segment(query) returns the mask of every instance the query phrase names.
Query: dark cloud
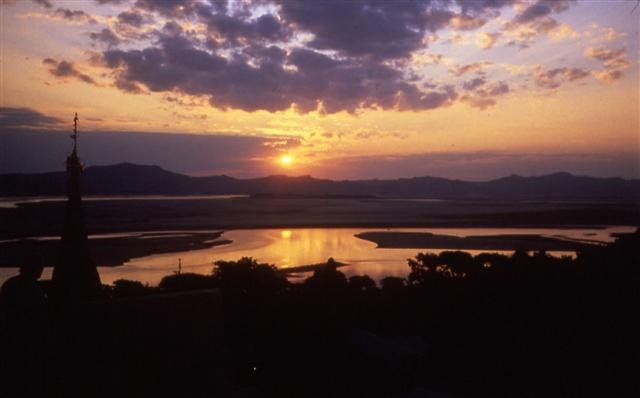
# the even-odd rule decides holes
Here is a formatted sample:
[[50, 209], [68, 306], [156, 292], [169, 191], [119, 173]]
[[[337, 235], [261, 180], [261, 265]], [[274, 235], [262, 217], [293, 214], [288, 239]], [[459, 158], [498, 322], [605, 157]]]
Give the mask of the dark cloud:
[[530, 5], [514, 18], [514, 22], [520, 24], [527, 23], [539, 18], [546, 17], [553, 13], [558, 13], [567, 10], [573, 1], [569, 0], [538, 0], [537, 2]]
[[473, 90], [485, 84], [486, 82], [486, 78], [482, 76], [481, 76], [465, 82], [463, 84], [463, 88], [468, 91]]
[[517, 23], [526, 23], [538, 18], [551, 14], [552, 10], [548, 5], [540, 3], [535, 3], [526, 8], [523, 12], [517, 15], [514, 20]]
[[205, 7], [207, 3], [199, 0], [137, 0], [135, 3], [135, 7], [139, 9], [158, 13], [161, 15], [169, 17], [186, 17], [202, 7]]
[[33, 109], [25, 108], [0, 107], [0, 128], [4, 129], [7, 128], [32, 128], [49, 126], [61, 123], [61, 120], [57, 118], [45, 115]]
[[281, 48], [276, 46], [272, 46], [266, 47], [258, 45], [252, 45], [245, 49], [244, 53], [250, 57], [256, 59], [271, 63], [280, 64], [285, 62], [287, 56], [287, 52]]
[[228, 15], [221, 13], [213, 13], [211, 9], [205, 8], [200, 8], [199, 15], [202, 21], [206, 23], [209, 33], [214, 37], [227, 45], [237, 46], [241, 40], [248, 41], [262, 40], [275, 41], [286, 41], [291, 37], [292, 31], [274, 16], [270, 14], [264, 14], [254, 20], [247, 21], [237, 17]]
[[152, 28], [152, 24], [155, 23], [155, 18], [150, 14], [143, 14], [136, 11], [125, 11], [117, 15], [117, 21], [111, 28], [113, 33], [123, 42], [127, 42], [129, 43], [143, 41], [147, 42], [154, 39], [155, 35], [157, 35], [157, 31]]
[[90, 38], [93, 40], [104, 43], [111, 47], [116, 46], [123, 41], [112, 31], [108, 28], [104, 28], [98, 33], [93, 32], [89, 34]]
[[[129, 8], [121, 11], [112, 27], [89, 35], [94, 40], [110, 47], [98, 57], [92, 55], [92, 66], [98, 63], [111, 70], [104, 76], [110, 76], [114, 86], [128, 93], [158, 92], [207, 98], [212, 106], [222, 109], [281, 111], [292, 107], [303, 113], [316, 110], [328, 113], [373, 108], [405, 110], [427, 110], [450, 105], [460, 97], [454, 87], [463, 87], [466, 98], [481, 98], [487, 105], [494, 94], [481, 95], [479, 81], [456, 82], [449, 86], [427, 83], [414, 71], [412, 63], [417, 50], [426, 48], [438, 30], [447, 28], [457, 30], [475, 29], [498, 17], [502, 8], [514, 4], [514, 0], [440, 1], [318, 1], [258, 0], [229, 4], [225, 1], [179, 0], [136, 0], [129, 3]], [[546, 29], [556, 21], [548, 16], [568, 8], [569, 1], [548, 2], [540, 0], [525, 8], [510, 24], [537, 24]], [[483, 77], [483, 84], [491, 86], [483, 71], [493, 63], [485, 61], [464, 65], [449, 66], [449, 72], [456, 78], [472, 72]], [[73, 76], [87, 82], [93, 82], [92, 78], [77, 71], [70, 63], [63, 61], [52, 66], [51, 73], [58, 77]], [[484, 48], [494, 47], [499, 33], [484, 33]], [[140, 27], [155, 19], [169, 21], [159, 30]], [[124, 49], [116, 49], [123, 42], [132, 45]]]
[[435, 31], [446, 26], [454, 14], [445, 7], [441, 8], [435, 7], [429, 2], [397, 2], [361, 1], [299, 2], [286, 0], [281, 2], [281, 14], [285, 20], [293, 24], [300, 30], [311, 33], [315, 36], [307, 45], [316, 49], [331, 49], [350, 56], [367, 56], [377, 59], [385, 59], [407, 57], [413, 51], [423, 46], [423, 37], [426, 31]]
[[75, 67], [73, 63], [64, 60], [59, 62], [55, 60], [50, 58], [43, 59], [43, 64], [47, 65], [50, 68], [49, 71], [52, 75], [56, 77], [61, 78], [71, 77], [76, 78], [86, 83], [95, 85], [96, 83], [94, 79], [87, 75], [78, 71]]
[[551, 89], [560, 87], [565, 82], [574, 81], [589, 76], [589, 71], [579, 68], [571, 68], [565, 67], [550, 69], [548, 69], [541, 65], [536, 65], [533, 70], [533, 77], [535, 82], [538, 86]]
[[504, 7], [512, 5], [519, 0], [456, 0], [456, 2], [461, 9], [464, 14], [470, 13], [476, 15], [480, 14], [480, 15], [494, 12], [494, 11]]
[[[211, 43], [223, 43], [234, 46], [247, 40], [285, 41], [291, 39], [295, 33], [303, 33], [309, 36], [304, 46], [317, 50], [331, 50], [350, 57], [366, 57], [378, 60], [406, 58], [414, 51], [425, 46], [427, 42], [425, 35], [429, 32], [435, 32], [446, 27], [463, 30], [475, 29], [485, 24], [489, 18], [498, 17], [500, 8], [513, 4], [514, 0], [463, 1], [457, 3], [446, 1], [381, 1], [377, 0], [355, 1], [316, 1], [260, 0], [237, 3], [230, 9], [226, 1], [170, 0], [137, 0], [134, 5], [136, 10], [154, 13], [171, 18], [197, 19], [207, 25], [211, 38]], [[256, 16], [253, 11], [261, 8], [272, 12]]]
[[487, 95], [492, 96], [497, 96], [505, 94], [509, 92], [510, 90], [508, 85], [504, 82], [500, 82], [494, 85], [486, 91]]
[[142, 26], [145, 21], [144, 17], [141, 13], [134, 11], [125, 11], [120, 13], [117, 17], [119, 23], [126, 24], [138, 28]]
[[461, 0], [456, 3], [449, 1], [313, 1], [306, 2], [282, 0], [280, 14], [285, 21], [294, 25], [297, 30], [313, 34], [313, 38], [306, 44], [314, 49], [337, 51], [346, 56], [364, 56], [376, 59], [394, 59], [407, 57], [414, 51], [425, 46], [425, 34], [449, 27], [460, 30], [476, 29], [484, 25], [488, 19], [498, 17], [500, 8], [513, 4], [515, 0]]
[[85, 12], [81, 10], [72, 10], [64, 8], [58, 8], [53, 14], [59, 17], [70, 21], [83, 22], [96, 23], [96, 20], [92, 16]]
[[191, 95], [204, 95], [209, 97], [211, 105], [222, 109], [231, 108], [251, 111], [260, 110], [275, 111], [288, 109], [293, 104], [301, 113], [319, 109], [330, 114], [344, 110], [354, 112], [360, 108], [379, 107], [385, 109], [417, 110], [430, 109], [448, 105], [457, 97], [455, 91], [450, 87], [424, 93], [414, 85], [404, 81], [402, 73], [388, 66], [372, 62], [361, 62], [351, 59], [335, 59], [315, 51], [299, 48], [294, 49], [288, 54], [276, 46], [262, 47], [254, 45], [244, 53], [230, 59], [196, 48], [187, 37], [179, 35], [161, 35], [158, 41], [159, 46], [140, 50], [110, 50], [103, 53], [104, 66], [114, 70], [120, 83], [129, 82], [158, 92], [173, 91]]
[[581, 79], [589, 75], [589, 72], [583, 69], [579, 68], [567, 68], [563, 73], [563, 74], [567, 81], [572, 81], [576, 80]]
[[114, 83], [115, 87], [125, 92], [132, 94], [142, 94], [146, 91], [138, 84], [121, 78], [117, 78]]
[[165, 95], [162, 99], [170, 103], [173, 103], [182, 107], [197, 107], [204, 106], [208, 103], [206, 101], [202, 101], [192, 97], [182, 96]]

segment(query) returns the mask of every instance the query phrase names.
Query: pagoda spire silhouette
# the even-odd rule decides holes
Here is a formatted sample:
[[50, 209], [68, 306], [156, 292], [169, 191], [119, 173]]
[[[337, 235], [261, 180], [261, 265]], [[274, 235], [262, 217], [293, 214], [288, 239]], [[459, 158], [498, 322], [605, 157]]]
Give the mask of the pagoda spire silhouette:
[[84, 223], [80, 182], [83, 166], [78, 155], [78, 117], [76, 112], [74, 119], [73, 133], [71, 137], [73, 141], [73, 150], [66, 160], [67, 184], [67, 200], [65, 209], [64, 228], [62, 234], [58, 259], [54, 267], [52, 278], [52, 283], [55, 290], [55, 295], [60, 298], [77, 299], [98, 298], [102, 293], [102, 286], [96, 266], [91, 257], [88, 246], [88, 239]]

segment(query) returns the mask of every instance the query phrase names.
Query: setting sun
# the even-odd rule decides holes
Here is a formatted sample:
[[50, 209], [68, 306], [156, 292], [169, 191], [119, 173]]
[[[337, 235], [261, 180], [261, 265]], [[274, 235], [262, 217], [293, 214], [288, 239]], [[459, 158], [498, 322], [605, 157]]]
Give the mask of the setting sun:
[[288, 166], [292, 164], [293, 160], [293, 158], [289, 155], [283, 155], [279, 160], [280, 164], [284, 166]]

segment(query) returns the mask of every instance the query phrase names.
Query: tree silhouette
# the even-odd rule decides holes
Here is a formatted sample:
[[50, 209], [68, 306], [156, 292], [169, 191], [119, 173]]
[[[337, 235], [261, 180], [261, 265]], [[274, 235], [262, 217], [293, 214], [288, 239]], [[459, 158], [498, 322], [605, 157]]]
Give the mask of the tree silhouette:
[[253, 295], [275, 294], [283, 290], [288, 286], [288, 282], [281, 272], [273, 265], [265, 263], [258, 263], [258, 261], [250, 257], [243, 257], [237, 261], [216, 261], [212, 274], [215, 284], [222, 289], [224, 293], [246, 294]]

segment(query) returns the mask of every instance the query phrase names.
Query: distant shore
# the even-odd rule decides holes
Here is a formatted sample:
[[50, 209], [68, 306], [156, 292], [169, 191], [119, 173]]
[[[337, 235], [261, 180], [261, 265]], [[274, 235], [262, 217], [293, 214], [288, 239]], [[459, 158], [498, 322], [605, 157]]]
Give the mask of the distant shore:
[[463, 237], [417, 232], [374, 232], [365, 232], [354, 236], [375, 243], [381, 248], [426, 249], [471, 250], [498, 250], [502, 251], [511, 250], [540, 251], [573, 251], [581, 249], [593, 244], [580, 241], [554, 238], [537, 235], [503, 235], [481, 236], [469, 236]]

